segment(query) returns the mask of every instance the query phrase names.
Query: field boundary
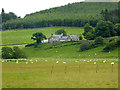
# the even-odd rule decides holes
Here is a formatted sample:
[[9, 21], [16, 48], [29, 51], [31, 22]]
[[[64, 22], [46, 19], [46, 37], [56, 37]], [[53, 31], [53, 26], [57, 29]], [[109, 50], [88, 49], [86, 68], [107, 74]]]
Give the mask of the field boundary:
[[29, 43], [22, 43], [20, 44], [12, 44], [0, 45], [1, 46], [8, 46], [19, 45], [25, 45]]

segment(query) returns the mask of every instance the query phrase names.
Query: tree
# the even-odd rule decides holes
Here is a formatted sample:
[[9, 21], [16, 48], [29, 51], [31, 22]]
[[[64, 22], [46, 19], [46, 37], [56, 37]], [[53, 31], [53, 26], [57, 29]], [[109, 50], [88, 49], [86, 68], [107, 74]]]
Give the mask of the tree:
[[59, 34], [57, 35], [62, 34], [64, 35], [62, 36], [66, 36], [67, 34], [65, 30], [63, 29], [59, 29], [61, 30], [57, 30], [55, 33], [56, 35]]
[[83, 36], [88, 40], [94, 40], [95, 36], [93, 32], [89, 32], [85, 34], [87, 35]]
[[95, 36], [94, 34], [94, 30], [92, 26], [91, 26], [87, 23], [84, 27], [84, 34], [83, 32], [84, 37], [88, 40], [93, 40]]
[[96, 37], [100, 36], [105, 37], [107, 37], [111, 36], [110, 31], [109, 25], [105, 22], [107, 21], [99, 21], [96, 26], [95, 29], [95, 31]]
[[8, 47], [2, 47], [2, 58], [5, 59], [12, 59], [13, 57], [13, 52], [12, 48]]
[[34, 33], [32, 37], [30, 38], [37, 41], [36, 42], [37, 44], [41, 43], [42, 40], [47, 39], [46, 36], [39, 32], [35, 33]]
[[84, 31], [83, 35], [86, 35], [88, 32], [92, 32], [93, 31], [93, 27], [91, 26], [87, 23], [87, 25], [86, 23], [84, 27]]

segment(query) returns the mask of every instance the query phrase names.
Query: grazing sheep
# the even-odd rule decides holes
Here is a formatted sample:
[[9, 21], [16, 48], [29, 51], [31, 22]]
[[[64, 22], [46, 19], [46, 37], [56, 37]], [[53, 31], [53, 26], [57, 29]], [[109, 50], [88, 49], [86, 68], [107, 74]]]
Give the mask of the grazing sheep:
[[102, 62], [105, 63], [107, 61], [105, 60]]
[[28, 62], [25, 63], [28, 64]]
[[18, 64], [18, 60], [17, 59], [16, 64]]
[[96, 64], [96, 62], [93, 63]]
[[113, 65], [114, 63], [115, 62], [110, 63]]
[[66, 64], [66, 62], [63, 62], [63, 64]]
[[59, 62], [60, 61], [55, 62], [58, 64]]

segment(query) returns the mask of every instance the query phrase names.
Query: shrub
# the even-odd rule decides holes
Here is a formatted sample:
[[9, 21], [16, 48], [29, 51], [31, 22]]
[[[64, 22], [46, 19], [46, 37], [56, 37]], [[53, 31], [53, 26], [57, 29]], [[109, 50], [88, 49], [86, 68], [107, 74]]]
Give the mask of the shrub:
[[24, 52], [17, 46], [16, 46], [14, 47], [13, 48], [13, 58], [17, 59], [20, 58], [26, 58], [26, 56]]
[[80, 40], [84, 39], [83, 38], [80, 34], [79, 39]]
[[80, 47], [80, 51], [84, 51], [89, 49], [90, 47], [90, 46], [89, 42], [85, 42], [83, 43], [82, 43]]
[[2, 47], [2, 58], [5, 59], [14, 59], [12, 58], [16, 59], [21, 58], [26, 58], [26, 56], [24, 52], [20, 49], [18, 48], [20, 47], [13, 47], [13, 49], [9, 47]]
[[5, 59], [12, 59], [13, 57], [13, 52], [12, 48], [8, 47], [2, 47], [2, 58]]
[[104, 43], [104, 39], [100, 36], [96, 38], [94, 42], [96, 46], [103, 45]]
[[120, 39], [116, 41], [114, 40], [108, 43], [103, 50], [103, 51], [107, 52], [115, 49], [116, 48], [120, 47]]

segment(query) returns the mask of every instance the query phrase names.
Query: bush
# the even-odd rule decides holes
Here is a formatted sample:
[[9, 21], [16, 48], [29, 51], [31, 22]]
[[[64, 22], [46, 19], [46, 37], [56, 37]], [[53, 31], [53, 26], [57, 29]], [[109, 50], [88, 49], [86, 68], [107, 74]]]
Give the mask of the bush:
[[108, 43], [103, 50], [103, 51], [108, 52], [115, 49], [116, 48], [120, 47], [120, 39], [116, 41], [114, 40]]
[[94, 42], [96, 46], [99, 46], [104, 44], [104, 39], [100, 36], [101, 37], [97, 37]]
[[13, 49], [9, 47], [2, 47], [2, 58], [5, 59], [14, 59], [12, 58], [16, 59], [21, 58], [26, 58], [26, 56], [24, 52], [20, 49], [18, 48], [20, 47], [13, 47]]
[[91, 49], [96, 47], [94, 43], [92, 41], [90, 42], [83, 42], [80, 47], [80, 50], [78, 51], [83, 51]]
[[79, 39], [80, 40], [84, 39], [83, 38], [80, 34]]
[[80, 47], [80, 51], [84, 51], [89, 49], [90, 47], [90, 46], [89, 42], [85, 42], [83, 43], [82, 43]]
[[12, 59], [13, 57], [13, 52], [12, 48], [8, 47], [2, 47], [2, 58], [5, 59]]
[[13, 58], [17, 59], [20, 58], [26, 58], [26, 56], [24, 52], [20, 49], [18, 49], [20, 48], [16, 46], [14, 47], [13, 48]]

